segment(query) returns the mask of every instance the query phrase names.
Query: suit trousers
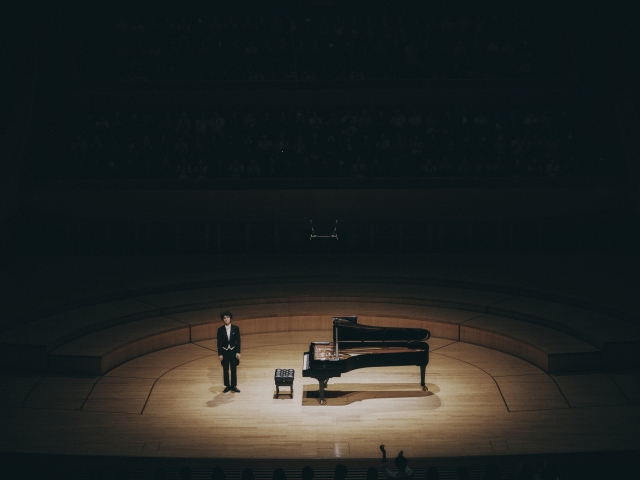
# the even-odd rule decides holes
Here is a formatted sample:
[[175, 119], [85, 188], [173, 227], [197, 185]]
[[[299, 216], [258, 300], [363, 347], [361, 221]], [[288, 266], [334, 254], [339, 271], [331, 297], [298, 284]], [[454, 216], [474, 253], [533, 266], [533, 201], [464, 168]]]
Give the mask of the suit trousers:
[[[222, 362], [224, 383], [225, 387], [236, 387], [237, 383], [237, 378], [236, 369], [239, 362], [236, 357], [236, 353], [235, 349], [233, 350], [223, 350], [222, 354], [223, 358]], [[230, 372], [231, 378], [228, 377]]]

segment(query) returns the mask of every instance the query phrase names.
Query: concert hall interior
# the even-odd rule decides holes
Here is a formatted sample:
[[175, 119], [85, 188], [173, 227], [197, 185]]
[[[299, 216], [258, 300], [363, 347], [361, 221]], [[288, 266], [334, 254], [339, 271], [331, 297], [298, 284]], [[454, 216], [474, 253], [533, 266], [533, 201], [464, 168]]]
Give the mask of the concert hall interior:
[[[638, 478], [640, 441], [640, 239], [638, 86], [640, 82], [637, 27], [622, 5], [591, 9], [554, 2], [395, 2], [319, 0], [162, 2], [93, 2], [72, 6], [20, 1], [3, 19], [2, 71], [6, 78], [0, 111], [0, 431], [0, 478], [108, 478], [298, 479], [309, 465], [319, 480], [341, 480], [338, 463], [347, 467], [346, 480], [384, 478], [380, 445], [386, 445], [391, 470], [401, 450], [416, 480], [439, 478], [515, 479]], [[226, 391], [216, 341], [224, 311], [231, 311], [242, 338], [236, 391]]]

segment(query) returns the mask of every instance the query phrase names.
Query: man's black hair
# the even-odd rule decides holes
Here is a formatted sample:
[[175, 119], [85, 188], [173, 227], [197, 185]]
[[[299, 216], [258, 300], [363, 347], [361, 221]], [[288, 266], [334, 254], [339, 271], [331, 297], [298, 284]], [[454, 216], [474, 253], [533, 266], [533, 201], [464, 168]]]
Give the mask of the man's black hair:
[[223, 311], [225, 312], [221, 312], [220, 315], [221, 320], [223, 320], [225, 316], [229, 316], [232, 320], [233, 316], [232, 313], [229, 311]]

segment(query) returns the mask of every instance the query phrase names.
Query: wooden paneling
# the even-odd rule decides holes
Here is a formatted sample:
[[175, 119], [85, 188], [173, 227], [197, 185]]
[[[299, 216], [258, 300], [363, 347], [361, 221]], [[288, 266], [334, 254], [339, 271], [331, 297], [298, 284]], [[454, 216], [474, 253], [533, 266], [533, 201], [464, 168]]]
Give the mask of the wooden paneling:
[[79, 338], [51, 352], [48, 356], [49, 368], [51, 372], [74, 374], [102, 375], [111, 369], [129, 360], [154, 351], [177, 345], [186, 343], [190, 341], [190, 333], [187, 325], [165, 317], [155, 317], [126, 323], [105, 329]]
[[569, 335], [544, 326], [519, 320], [491, 315], [485, 315], [463, 323], [460, 327], [460, 340], [466, 342], [484, 346], [505, 352], [530, 362], [547, 372], [576, 371], [588, 371], [601, 368], [601, 353], [596, 347]]

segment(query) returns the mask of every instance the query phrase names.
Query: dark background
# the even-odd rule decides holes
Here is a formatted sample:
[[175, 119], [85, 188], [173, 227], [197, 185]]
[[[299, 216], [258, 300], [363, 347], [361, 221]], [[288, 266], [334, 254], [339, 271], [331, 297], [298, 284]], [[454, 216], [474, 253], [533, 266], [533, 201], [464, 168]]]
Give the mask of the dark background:
[[[50, 5], [31, 2], [8, 6], [3, 16], [2, 83], [0, 149], [2, 153], [0, 217], [2, 265], [17, 255], [94, 253], [169, 254], [177, 253], [390, 252], [636, 252], [638, 233], [637, 37], [633, 20], [624, 6], [570, 6], [553, 3], [497, 2], [489, 6], [429, 3], [422, 5], [326, 1], [234, 5], [211, 1], [182, 5], [171, 2]], [[71, 167], [73, 137], [91, 127], [101, 113], [138, 112], [159, 118], [168, 110], [176, 120], [184, 110], [194, 119], [213, 110], [242, 115], [251, 109], [279, 113], [322, 109], [340, 114], [365, 105], [410, 113], [410, 109], [501, 112], [546, 109], [567, 110], [576, 134], [571, 166], [557, 174], [527, 175], [509, 166], [484, 174], [465, 174], [453, 169], [425, 174], [410, 168], [355, 175], [281, 170], [273, 175], [232, 175], [226, 167], [234, 161], [249, 163], [253, 157], [237, 144], [219, 154], [225, 167], [207, 175], [167, 176], [115, 173], [76, 174]], [[399, 12], [405, 14], [405, 34], [395, 32], [380, 41], [403, 46], [426, 25], [434, 21], [429, 48], [416, 54], [422, 69], [390, 70], [385, 58], [370, 52], [360, 65], [342, 55], [313, 58], [294, 51], [299, 40], [308, 48], [316, 38], [312, 27], [303, 37], [304, 22], [341, 15], [346, 25], [393, 20]], [[285, 58], [282, 70], [224, 48], [217, 53], [175, 30], [182, 23], [212, 22], [207, 31], [216, 38], [246, 40], [247, 34], [214, 29], [212, 18], [224, 19], [228, 16], [281, 18], [286, 27], [291, 17], [299, 21], [290, 41], [294, 72]], [[469, 70], [449, 53], [463, 40], [439, 25], [466, 18], [472, 25], [477, 17], [489, 22], [485, 30], [500, 32], [498, 45], [515, 45], [504, 66], [484, 55], [467, 53]], [[138, 20], [149, 30], [154, 14], [160, 25], [174, 24], [174, 30], [156, 30], [157, 39], [177, 45], [177, 55], [161, 57], [154, 70], [135, 61], [148, 56], [132, 36], [117, 37], [117, 25], [124, 17], [130, 30]], [[319, 235], [332, 233], [337, 218], [339, 240], [309, 239], [311, 219]], [[215, 152], [206, 154], [210, 167], [218, 161]], [[304, 74], [304, 65], [315, 68], [314, 79]], [[519, 48], [521, 38], [532, 40], [527, 50]], [[528, 62], [533, 66], [528, 74], [517, 69]], [[505, 27], [504, 19], [515, 18], [514, 28]], [[569, 161], [559, 152], [561, 166]]]

